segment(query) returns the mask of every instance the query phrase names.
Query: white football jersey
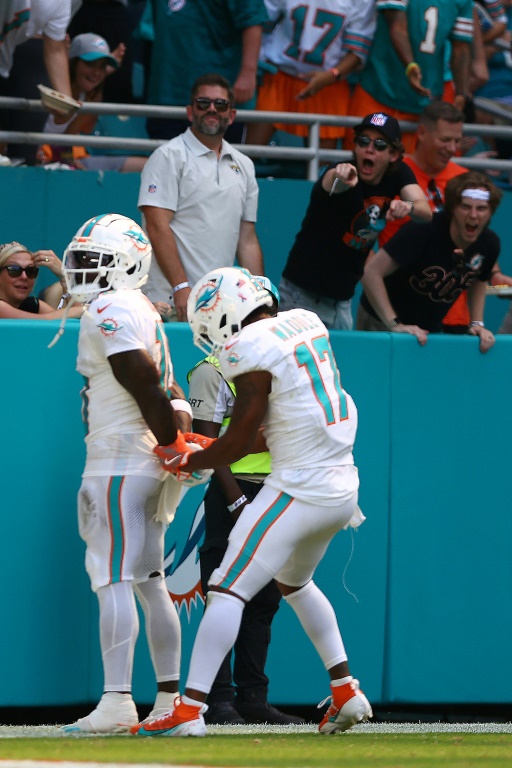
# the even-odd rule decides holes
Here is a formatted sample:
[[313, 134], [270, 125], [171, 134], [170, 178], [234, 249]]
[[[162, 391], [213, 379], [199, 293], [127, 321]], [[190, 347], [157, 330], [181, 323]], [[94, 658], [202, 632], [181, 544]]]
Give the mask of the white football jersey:
[[268, 371], [272, 376], [268, 409], [264, 422], [264, 434], [272, 459], [272, 472], [265, 482], [300, 499], [326, 505], [332, 504], [348, 490], [338, 471], [340, 467], [354, 464], [352, 451], [357, 429], [357, 409], [350, 395], [342, 388], [327, 329], [315, 313], [302, 309], [294, 309], [248, 325], [228, 341], [219, 357], [223, 374], [230, 381], [242, 374], [254, 371]]
[[111, 355], [136, 349], [147, 350], [161, 375], [161, 384], [167, 392], [173, 381], [173, 370], [166, 336], [160, 316], [151, 303], [139, 290], [124, 289], [102, 293], [92, 301], [81, 320], [78, 350], [77, 369], [85, 378], [83, 393], [83, 417], [87, 427], [87, 459], [84, 475], [109, 475], [138, 474], [162, 478], [162, 471], [156, 456], [151, 452], [157, 441], [149, 429], [134, 398], [115, 378], [108, 359]]
[[355, 53], [364, 65], [368, 55], [376, 24], [374, 0], [314, 0], [300, 4], [295, 0], [264, 0], [271, 21], [278, 23], [269, 34], [264, 36], [262, 51], [262, 58], [271, 62], [290, 74], [297, 74], [315, 70], [327, 70], [337, 66], [349, 52]]

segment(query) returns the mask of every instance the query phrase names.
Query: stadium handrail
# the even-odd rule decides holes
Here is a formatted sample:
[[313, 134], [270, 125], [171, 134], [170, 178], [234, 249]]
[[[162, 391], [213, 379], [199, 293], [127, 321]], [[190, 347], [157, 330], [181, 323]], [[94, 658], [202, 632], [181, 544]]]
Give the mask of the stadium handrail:
[[[320, 125], [352, 127], [360, 122], [361, 117], [252, 110], [238, 110], [236, 119], [244, 123], [263, 122], [295, 123], [307, 125], [309, 129], [305, 147], [289, 147], [265, 145], [233, 145], [238, 149], [253, 158], [289, 159], [306, 161], [308, 165], [307, 178], [312, 181], [317, 180], [321, 161], [345, 161], [351, 158], [352, 152], [345, 150], [320, 149]], [[79, 146], [99, 148], [124, 149], [141, 152], [152, 151], [166, 141], [160, 140], [129, 138], [14, 131], [0, 131], [0, 143], [37, 144], [58, 144], [62, 146]], [[186, 108], [151, 105], [102, 103], [84, 103], [80, 111], [87, 114], [172, 118], [186, 118]], [[512, 138], [512, 126], [464, 123], [465, 136]], [[512, 171], [512, 160], [464, 157], [452, 159], [470, 169]], [[0, 97], [0, 109], [31, 111], [45, 111], [40, 100], [11, 97]], [[512, 113], [497, 105], [475, 99], [477, 107], [507, 122], [512, 122]], [[414, 130], [416, 123], [401, 121], [402, 130]]]

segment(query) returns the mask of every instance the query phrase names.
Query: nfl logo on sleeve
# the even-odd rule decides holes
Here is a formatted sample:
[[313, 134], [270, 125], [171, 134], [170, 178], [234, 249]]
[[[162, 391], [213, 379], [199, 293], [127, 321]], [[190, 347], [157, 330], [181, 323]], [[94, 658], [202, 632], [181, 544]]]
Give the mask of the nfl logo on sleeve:
[[157, 186], [154, 184], [150, 184], [148, 187], [148, 192], [151, 194], [155, 193], [157, 190]]

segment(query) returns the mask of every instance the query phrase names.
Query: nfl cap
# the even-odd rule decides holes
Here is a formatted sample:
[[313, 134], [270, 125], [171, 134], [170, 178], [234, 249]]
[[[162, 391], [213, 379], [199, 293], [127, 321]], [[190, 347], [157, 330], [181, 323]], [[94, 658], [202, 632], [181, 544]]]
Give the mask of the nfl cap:
[[401, 141], [401, 131], [398, 121], [393, 117], [385, 113], [376, 113], [367, 115], [363, 118], [362, 122], [353, 127], [357, 134], [366, 128], [373, 128], [377, 130], [391, 142], [397, 142]]
[[111, 54], [108, 44], [104, 38], [94, 33], [84, 33], [76, 36], [72, 39], [68, 55], [70, 59], [79, 58], [85, 61], [93, 61], [101, 59], [107, 59], [109, 65], [118, 68], [118, 62]]

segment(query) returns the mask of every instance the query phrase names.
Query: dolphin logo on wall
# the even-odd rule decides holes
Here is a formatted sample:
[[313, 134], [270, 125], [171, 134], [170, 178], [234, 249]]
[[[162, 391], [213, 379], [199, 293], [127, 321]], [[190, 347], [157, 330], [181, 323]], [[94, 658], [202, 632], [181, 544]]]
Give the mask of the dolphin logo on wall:
[[204, 486], [200, 486], [198, 495], [193, 493], [194, 489], [188, 491], [179, 506], [174, 520], [167, 531], [164, 563], [166, 586], [180, 614], [183, 607], [189, 620], [193, 609], [202, 607], [204, 603], [204, 598], [201, 586], [199, 555], [199, 547], [202, 542], [205, 527], [203, 502], [194, 505], [194, 497], [200, 499], [204, 493]]

